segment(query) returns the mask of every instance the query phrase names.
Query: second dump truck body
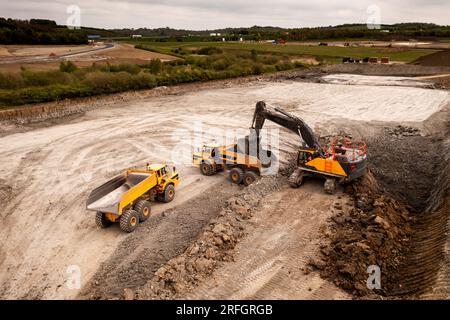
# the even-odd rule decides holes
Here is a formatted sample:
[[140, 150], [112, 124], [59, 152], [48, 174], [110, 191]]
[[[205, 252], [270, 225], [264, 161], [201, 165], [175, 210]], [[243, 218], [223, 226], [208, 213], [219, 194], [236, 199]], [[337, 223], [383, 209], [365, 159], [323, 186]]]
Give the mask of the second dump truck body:
[[199, 166], [202, 174], [207, 175], [212, 175], [221, 170], [230, 170], [230, 177], [231, 181], [238, 184], [243, 182], [245, 185], [249, 185], [259, 177], [262, 165], [260, 160], [256, 157], [252, 156], [240, 151], [237, 144], [232, 144], [227, 146], [211, 146], [205, 145], [197, 152], [193, 152], [193, 165]]

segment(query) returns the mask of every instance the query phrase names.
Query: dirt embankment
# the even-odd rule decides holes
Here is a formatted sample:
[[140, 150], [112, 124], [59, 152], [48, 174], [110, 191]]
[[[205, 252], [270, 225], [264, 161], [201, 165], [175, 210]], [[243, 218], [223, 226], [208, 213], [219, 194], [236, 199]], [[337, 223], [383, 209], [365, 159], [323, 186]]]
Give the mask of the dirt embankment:
[[[82, 114], [90, 110], [96, 109], [106, 105], [110, 107], [116, 105], [122, 105], [127, 102], [134, 102], [138, 99], [142, 100], [153, 97], [179, 95], [204, 89], [227, 88], [235, 85], [239, 85], [262, 80], [274, 80], [300, 74], [312, 72], [305, 70], [292, 70], [257, 76], [250, 76], [231, 79], [219, 80], [215, 80], [199, 83], [191, 83], [181, 84], [169, 87], [158, 87], [153, 89], [120, 93], [103, 96], [90, 97], [75, 99], [67, 99], [63, 101], [59, 101], [14, 107], [0, 110], [0, 123], [5, 128], [14, 125], [22, 126], [37, 123], [43, 123], [55, 119]], [[317, 74], [317, 70], [311, 73]], [[0, 136], [2, 132], [0, 127]]]
[[445, 66], [450, 67], [450, 50], [443, 50], [432, 54], [421, 57], [413, 62], [413, 64], [415, 64], [423, 66]]
[[413, 234], [411, 238], [409, 251], [399, 271], [399, 282], [391, 290], [392, 294], [404, 297], [435, 299], [450, 299], [450, 293], [450, 257], [448, 249], [450, 241], [450, 135], [448, 131], [446, 136], [434, 142], [438, 149], [436, 152], [439, 156], [432, 175], [435, 179], [428, 187], [429, 197], [426, 202], [426, 206], [423, 211], [414, 214]]
[[338, 64], [323, 68], [324, 71], [328, 73], [346, 73], [367, 75], [386, 76], [419, 76], [441, 74], [450, 72], [450, 67], [445, 65], [444, 66], [432, 65], [434, 66], [429, 65], [421, 66], [423, 65], [401, 64], [387, 64], [389, 65], [381, 64]]
[[[350, 203], [337, 206], [340, 211], [332, 219], [328, 231], [330, 246], [323, 253], [322, 259], [310, 262], [313, 267], [320, 270], [321, 275], [356, 296], [374, 297], [374, 293], [389, 296], [409, 296], [428, 292], [438, 278], [438, 271], [447, 268], [443, 262], [446, 256], [444, 247], [448, 241], [448, 225], [449, 213], [448, 206], [450, 178], [448, 174], [448, 138], [423, 136], [415, 129], [404, 127], [389, 128], [376, 138], [368, 139], [370, 173], [359, 181], [348, 187], [345, 191], [353, 198]], [[369, 265], [378, 265], [381, 270], [381, 289], [373, 291], [367, 288], [368, 270]], [[449, 296], [450, 283], [442, 275], [440, 293], [445, 292]]]

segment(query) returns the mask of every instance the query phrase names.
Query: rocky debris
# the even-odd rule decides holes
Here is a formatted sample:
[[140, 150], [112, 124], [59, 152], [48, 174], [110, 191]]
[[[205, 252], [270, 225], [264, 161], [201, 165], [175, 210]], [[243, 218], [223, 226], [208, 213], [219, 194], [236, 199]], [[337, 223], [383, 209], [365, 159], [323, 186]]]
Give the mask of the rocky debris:
[[319, 138], [319, 142], [320, 140], [321, 145], [325, 146], [325, 145], [341, 143], [342, 143], [343, 145], [346, 140], [351, 141], [353, 137], [352, 137], [351, 133], [349, 133], [342, 131], [338, 131], [340, 132], [335, 132], [329, 135], [322, 134]]
[[399, 138], [413, 136], [420, 136], [421, 134], [420, 130], [417, 128], [415, 128], [408, 126], [399, 125], [395, 127], [385, 127], [384, 129], [386, 134]]
[[[357, 296], [373, 294], [373, 291], [367, 288], [366, 283], [368, 276], [367, 268], [372, 265], [380, 266], [381, 271], [381, 283], [385, 284], [395, 282], [398, 268], [407, 250], [409, 240], [412, 234], [411, 226], [412, 222], [408, 210], [396, 200], [383, 194], [380, 190], [376, 181], [370, 171], [362, 179], [346, 187], [345, 192], [352, 197], [353, 205], [341, 211], [331, 218], [324, 235], [329, 238], [330, 244], [321, 250], [321, 257], [317, 258], [309, 263], [312, 268], [320, 270], [321, 276], [330, 280], [340, 287]], [[387, 287], [382, 285], [382, 289], [374, 291], [379, 294], [385, 294], [384, 288]]]
[[285, 179], [275, 176], [262, 178], [244, 189], [242, 193], [229, 199], [217, 218], [211, 221], [209, 225], [205, 227], [196, 240], [180, 255], [170, 260], [156, 271], [153, 278], [136, 291], [136, 299], [173, 299], [193, 289], [203, 279], [212, 274], [219, 264], [226, 261], [232, 261], [234, 256], [234, 249], [240, 238], [244, 236], [247, 223], [257, 211], [265, 197], [270, 193], [278, 189]]

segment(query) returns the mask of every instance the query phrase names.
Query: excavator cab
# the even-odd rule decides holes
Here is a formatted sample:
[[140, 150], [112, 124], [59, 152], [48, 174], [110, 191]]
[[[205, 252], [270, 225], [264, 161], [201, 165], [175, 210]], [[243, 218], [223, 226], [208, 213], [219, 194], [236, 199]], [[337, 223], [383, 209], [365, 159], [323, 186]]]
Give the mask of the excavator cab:
[[312, 160], [313, 160], [314, 157], [318, 156], [315, 150], [305, 149], [300, 149], [298, 152], [297, 160], [297, 164], [299, 165], [304, 164]]

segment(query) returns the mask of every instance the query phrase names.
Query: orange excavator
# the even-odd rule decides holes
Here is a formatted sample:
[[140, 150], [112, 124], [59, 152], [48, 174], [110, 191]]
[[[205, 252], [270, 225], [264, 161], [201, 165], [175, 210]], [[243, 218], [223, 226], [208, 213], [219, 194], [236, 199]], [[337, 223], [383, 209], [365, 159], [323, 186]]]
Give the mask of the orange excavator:
[[288, 113], [280, 108], [267, 105], [264, 101], [260, 101], [256, 105], [252, 122], [252, 133], [245, 138], [250, 142], [255, 143], [259, 146], [260, 132], [264, 124], [266, 119], [286, 128], [300, 136], [303, 145], [299, 148], [297, 156], [297, 167], [289, 178], [289, 184], [293, 187], [299, 187], [307, 176], [313, 176], [325, 179], [324, 186], [325, 192], [332, 194], [336, 191], [337, 183], [342, 182], [349, 182], [362, 176], [366, 169], [366, 144], [362, 142], [355, 143], [348, 137], [331, 139], [325, 146], [321, 145], [313, 130], [301, 119]]

